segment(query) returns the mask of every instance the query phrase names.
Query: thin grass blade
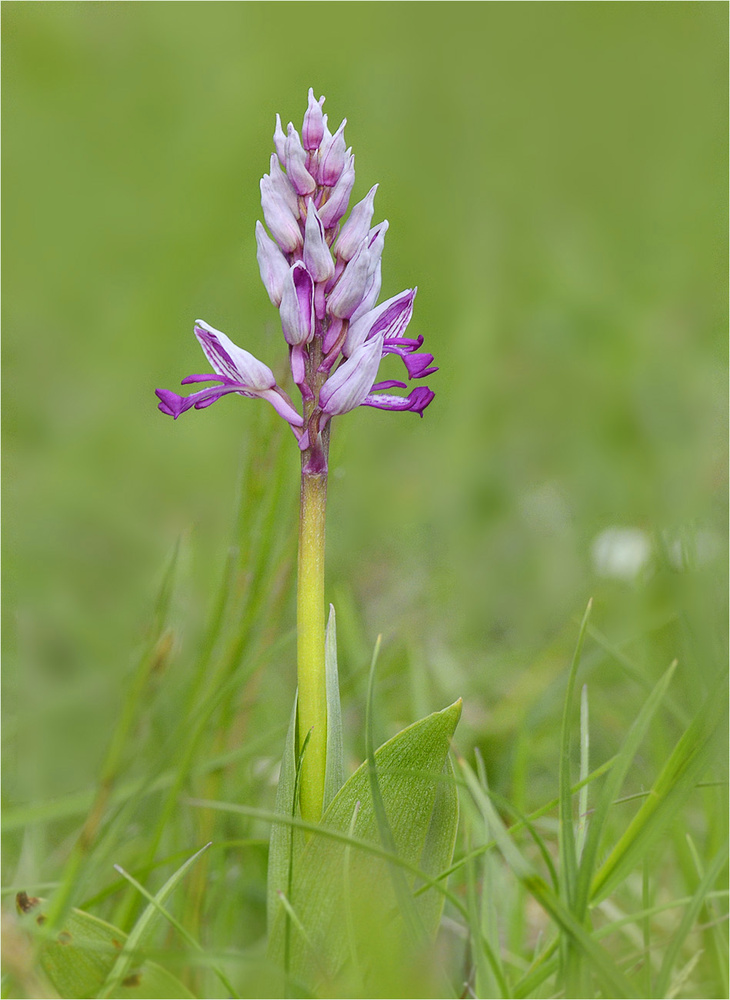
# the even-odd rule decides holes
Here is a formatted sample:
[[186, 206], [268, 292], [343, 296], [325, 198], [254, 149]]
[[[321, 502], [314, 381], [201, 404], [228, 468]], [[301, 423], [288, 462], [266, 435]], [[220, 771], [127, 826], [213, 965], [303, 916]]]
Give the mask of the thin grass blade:
[[464, 760], [459, 761], [470, 791], [483, 814], [487, 817], [498, 847], [508, 865], [527, 890], [565, 932], [570, 943], [583, 952], [612, 991], [609, 995], [622, 998], [635, 996], [631, 983], [618, 968], [613, 958], [609, 956], [574, 917], [558, 896], [552, 891], [542, 877], [537, 874], [531, 864], [523, 855], [506, 829], [489, 796], [485, 795], [477, 779]]
[[593, 901], [599, 901], [607, 896], [641, 860], [644, 855], [662, 834], [694, 789], [712, 757], [726, 709], [728, 677], [723, 676], [708, 697], [693, 721], [678, 742], [645, 801], [593, 879], [590, 896]]
[[[112, 992], [116, 990], [126, 975], [135, 955], [139, 952], [144, 941], [151, 929], [154, 919], [158, 914], [158, 909], [154, 901], [146, 907], [130, 933], [99, 994], [100, 999], [109, 997]], [[209, 848], [211, 844], [206, 844], [183, 864], [165, 883], [154, 898], [157, 904], [163, 904], [195, 861]]]
[[559, 779], [559, 842], [561, 893], [568, 906], [571, 906], [577, 877], [577, 857], [575, 836], [573, 824], [571, 766], [571, 735], [576, 679], [592, 604], [590, 599], [583, 617], [570, 670], [564, 702], [561, 731]]
[[655, 994], [661, 997], [665, 996], [669, 991], [672, 970], [679, 955], [680, 950], [696, 921], [699, 913], [715, 883], [727, 862], [728, 852], [728, 843], [726, 842], [713, 858], [699, 883], [690, 903], [685, 910], [679, 926], [673, 935], [665, 951], [661, 967], [655, 983]]
[[632, 725], [598, 796], [586, 840], [577, 879], [574, 911], [578, 919], [583, 919], [588, 905], [591, 882], [595, 872], [596, 859], [609, 812], [619, 795], [621, 788], [656, 712], [663, 702], [677, 665], [675, 660], [670, 666], [655, 686]]

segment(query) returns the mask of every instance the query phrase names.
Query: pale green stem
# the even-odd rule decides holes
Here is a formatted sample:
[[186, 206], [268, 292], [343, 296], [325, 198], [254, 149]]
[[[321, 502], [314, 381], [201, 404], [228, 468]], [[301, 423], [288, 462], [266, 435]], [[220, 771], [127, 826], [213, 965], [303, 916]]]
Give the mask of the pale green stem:
[[325, 526], [327, 473], [311, 474], [302, 471], [298, 563], [297, 624], [298, 696], [298, 731], [300, 752], [308, 733], [312, 732], [302, 760], [300, 782], [300, 802], [302, 819], [317, 823], [321, 818], [325, 779], [327, 712], [324, 651], [325, 645], [324, 565], [325, 561]]

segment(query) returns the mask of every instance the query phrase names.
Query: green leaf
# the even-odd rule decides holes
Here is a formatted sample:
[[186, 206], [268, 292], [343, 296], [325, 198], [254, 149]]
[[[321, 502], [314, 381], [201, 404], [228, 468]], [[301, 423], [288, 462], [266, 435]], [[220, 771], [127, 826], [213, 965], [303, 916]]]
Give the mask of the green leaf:
[[330, 612], [327, 627], [325, 643], [326, 696], [327, 702], [327, 735], [325, 781], [323, 805], [324, 813], [345, 781], [345, 774], [341, 709], [338, 674], [336, 634], [336, 619], [334, 606], [330, 604]]
[[[379, 827], [372, 794], [370, 765], [367, 760], [349, 779], [335, 797], [322, 820], [323, 827], [341, 832], [342, 840], [313, 834], [297, 859], [289, 894], [284, 884], [270, 884], [270, 893], [283, 892], [302, 929], [292, 924], [282, 901], [277, 908], [270, 940], [270, 956], [282, 966], [287, 964], [290, 976], [310, 986], [336, 976], [348, 957], [365, 967], [370, 965], [373, 948], [382, 946], [403, 953], [404, 936], [397, 917], [398, 905], [389, 870], [393, 865], [381, 855], [361, 850], [356, 840], [379, 843]], [[402, 731], [374, 752], [379, 792], [396, 851], [408, 865], [423, 866], [425, 875], [440, 874], [451, 862], [459, 813], [448, 757], [449, 745], [461, 712], [461, 701], [440, 712], [432, 714]], [[436, 929], [443, 901], [434, 889], [428, 889], [412, 902], [427, 929]], [[410, 874], [405, 882], [411, 893], [422, 883]], [[290, 929], [288, 956], [286, 946], [288, 925]]]
[[[426, 876], [435, 879], [448, 869], [453, 857], [457, 834], [459, 815], [459, 799], [456, 785], [453, 765], [451, 759], [447, 757], [442, 774], [442, 780], [438, 782], [435, 801], [419, 867]], [[420, 893], [418, 908], [427, 931], [434, 934], [439, 925], [446, 897], [433, 888]]]
[[[127, 935], [116, 927], [85, 912], [75, 909], [66, 914], [62, 929], [40, 945], [40, 964], [52, 985], [62, 998], [92, 998], [98, 995], [128, 941]], [[119, 995], [144, 1000], [177, 1000], [194, 997], [179, 980], [158, 964], [148, 961], [143, 961], [129, 969], [119, 984]], [[29, 897], [21, 892], [18, 896], [18, 907], [30, 926], [37, 925], [41, 930], [46, 919], [43, 909], [43, 900]]]
[[[370, 788], [379, 841], [390, 854], [397, 856], [399, 852], [389, 822], [387, 812], [380, 788], [374, 742], [373, 729], [375, 673], [382, 638], [378, 636], [372, 656], [369, 678], [366, 711], [366, 738], [367, 764]], [[400, 867], [390, 864], [388, 871], [397, 902], [397, 906], [411, 945], [417, 947], [424, 944], [425, 929], [411, 897], [408, 882]]]
[[[273, 917], [277, 907], [277, 891], [289, 892], [290, 874], [295, 846], [303, 841], [303, 834], [290, 824], [282, 823], [274, 823], [271, 829], [269, 849], [267, 887], [267, 919], [269, 932], [271, 932]], [[276, 813], [290, 817], [297, 817], [296, 791], [297, 701], [296, 694], [293, 706], [282, 759], [276, 798]]]

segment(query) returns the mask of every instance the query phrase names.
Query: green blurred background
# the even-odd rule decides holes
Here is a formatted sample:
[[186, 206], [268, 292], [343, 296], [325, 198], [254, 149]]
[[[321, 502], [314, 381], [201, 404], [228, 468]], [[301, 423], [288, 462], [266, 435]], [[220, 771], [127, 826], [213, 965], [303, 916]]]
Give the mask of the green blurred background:
[[[527, 734], [536, 759], [529, 781], [555, 770], [560, 697], [578, 620], [593, 595], [593, 623], [617, 651], [613, 660], [592, 645], [586, 655], [598, 756], [610, 754], [635, 714], [637, 690], [623, 666], [651, 680], [678, 656], [677, 703], [696, 706], [724, 657], [726, 611], [726, 4], [715, 3], [5, 3], [3, 7], [4, 213], [6, 796], [18, 803], [85, 789], [93, 781], [168, 554], [182, 531], [186, 537], [180, 645], [194, 642], [229, 546], [242, 449], [268, 449], [276, 417], [263, 403], [232, 398], [175, 422], [157, 412], [154, 391], [207, 368], [191, 331], [200, 316], [277, 369], [284, 370], [283, 338], [257, 272], [254, 235], [261, 175], [268, 169], [275, 113], [300, 125], [309, 86], [324, 95], [332, 124], [344, 117], [357, 160], [356, 199], [379, 181], [375, 219], [389, 218], [382, 296], [419, 285], [412, 332], [423, 334], [441, 369], [430, 382], [438, 395], [424, 418], [364, 409], [338, 420], [334, 431], [328, 538], [328, 588], [341, 613], [344, 680], [355, 700], [376, 634], [385, 635], [381, 697], [385, 729], [465, 695], [462, 743], [480, 742], [498, 772], [520, 733]], [[285, 723], [295, 683], [292, 643], [262, 684], [271, 722]], [[596, 538], [611, 528], [632, 528], [636, 573], [595, 556]], [[292, 438], [284, 488], [296, 497], [298, 456]], [[294, 618], [290, 593], [275, 628], [292, 631]], [[33, 868], [14, 853], [8, 860], [13, 878]], [[294, 544], [294, 506], [280, 529]]]

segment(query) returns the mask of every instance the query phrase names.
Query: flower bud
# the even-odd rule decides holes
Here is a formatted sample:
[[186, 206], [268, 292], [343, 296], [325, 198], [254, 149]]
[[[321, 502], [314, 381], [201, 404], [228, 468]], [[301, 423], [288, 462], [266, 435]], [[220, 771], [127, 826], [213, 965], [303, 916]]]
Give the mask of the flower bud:
[[334, 274], [334, 262], [325, 238], [325, 228], [310, 197], [308, 204], [303, 254], [304, 262], [307, 269], [315, 282], [323, 282], [329, 280]]
[[312, 279], [304, 264], [299, 260], [292, 266], [284, 283], [280, 308], [282, 327], [286, 341], [292, 346], [308, 343], [313, 335], [314, 323], [313, 293], [314, 289]]
[[354, 156], [349, 155], [349, 159], [329, 197], [320, 210], [320, 217], [325, 228], [329, 229], [336, 225], [347, 210], [350, 195], [355, 181]]
[[293, 125], [289, 122], [285, 150], [285, 165], [288, 177], [298, 195], [308, 195], [314, 192], [316, 185], [315, 181], [306, 168], [306, 153], [301, 143], [299, 135]]
[[384, 246], [385, 235], [389, 227], [389, 222], [384, 220], [376, 226], [370, 229], [367, 239], [368, 248], [371, 255], [374, 259], [380, 259]]
[[270, 160], [270, 175], [273, 189], [286, 203], [295, 219], [299, 219], [300, 215], [298, 198], [295, 190], [287, 176], [279, 165], [278, 159], [276, 154], [272, 154]]
[[318, 174], [319, 183], [332, 188], [338, 180], [346, 163], [346, 147], [343, 133], [346, 123], [344, 118], [335, 134], [331, 136], [325, 135], [320, 148], [320, 156]]
[[328, 297], [328, 304], [327, 309], [330, 315], [338, 318], [349, 319], [360, 303], [367, 288], [369, 277], [369, 262], [366, 254], [359, 254], [354, 257]]
[[367, 284], [360, 303], [349, 319], [352, 323], [356, 322], [374, 308], [380, 293], [382, 282], [381, 260], [378, 260], [376, 268], [370, 277]]
[[302, 139], [304, 148], [310, 152], [318, 148], [323, 137], [324, 131], [324, 117], [321, 109], [325, 99], [323, 95], [317, 103], [314, 97], [313, 89], [309, 88], [308, 108], [304, 116], [302, 131]]
[[352, 258], [362, 240], [368, 235], [374, 208], [374, 198], [378, 187], [377, 183], [371, 189], [366, 197], [353, 208], [347, 221], [344, 225], [338, 237], [335, 247], [335, 253], [340, 260], [348, 261]]
[[345, 413], [362, 404], [365, 398], [371, 390], [377, 374], [382, 355], [383, 337], [375, 337], [358, 347], [349, 359], [339, 366], [321, 388], [319, 399], [320, 405], [326, 414], [333, 415]]
[[368, 249], [372, 263], [369, 276], [360, 303], [350, 317], [351, 322], [354, 322], [373, 308], [380, 293], [381, 283], [381, 257], [384, 244], [384, 237], [389, 225], [388, 220], [384, 221], [372, 229], [364, 242]]
[[274, 136], [274, 143], [278, 158], [283, 168], [285, 164], [286, 137], [283, 131], [280, 116], [277, 112], [276, 117], [276, 126]]
[[273, 305], [277, 307], [280, 305], [285, 280], [289, 272], [289, 264], [274, 241], [269, 237], [260, 221], [256, 222], [257, 257], [262, 281]]
[[278, 192], [275, 183], [269, 175], [264, 175], [260, 183], [261, 191], [261, 202], [266, 224], [282, 251], [288, 254], [302, 247], [302, 235], [297, 221], [283, 195]]
[[[380, 259], [384, 243], [384, 237], [389, 224], [385, 221], [373, 229], [361, 244], [352, 259], [346, 266], [344, 272], [331, 293], [328, 302], [328, 310], [331, 316], [350, 319], [360, 309], [363, 298], [373, 286], [375, 276], [379, 271]], [[374, 302], [377, 298], [380, 286], [378, 281]]]

